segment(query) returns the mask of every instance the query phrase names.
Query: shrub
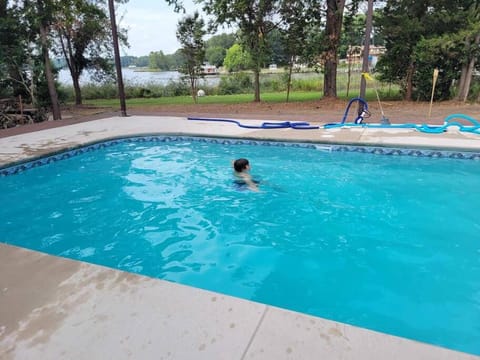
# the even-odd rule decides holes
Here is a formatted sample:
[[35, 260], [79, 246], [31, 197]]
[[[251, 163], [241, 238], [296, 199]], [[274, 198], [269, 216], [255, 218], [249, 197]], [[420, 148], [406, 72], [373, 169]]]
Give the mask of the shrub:
[[285, 91], [286, 89], [286, 82], [281, 79], [281, 77], [277, 76], [273, 77], [271, 76], [267, 76], [263, 78], [261, 76], [261, 88], [263, 91], [274, 92]]
[[218, 87], [218, 95], [227, 95], [252, 92], [253, 88], [252, 80], [250, 74], [241, 72], [240, 73], [236, 73], [230, 76], [221, 78], [220, 83]]
[[191, 91], [189, 86], [188, 86], [186, 82], [180, 81], [169, 81], [165, 86], [163, 90], [163, 96], [167, 97], [174, 96], [186, 96], [191, 95]]

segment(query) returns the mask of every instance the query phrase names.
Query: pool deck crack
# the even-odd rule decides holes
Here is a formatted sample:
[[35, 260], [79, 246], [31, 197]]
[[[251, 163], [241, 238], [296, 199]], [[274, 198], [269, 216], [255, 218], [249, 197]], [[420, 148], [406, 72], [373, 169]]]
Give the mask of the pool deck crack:
[[253, 341], [256, 336], [259, 329], [262, 324], [265, 317], [268, 311], [269, 307], [270, 306], [265, 306], [265, 310], [264, 310], [256, 327], [252, 335], [249, 340], [245, 349], [240, 359], [240, 360], [244, 360], [250, 348]]

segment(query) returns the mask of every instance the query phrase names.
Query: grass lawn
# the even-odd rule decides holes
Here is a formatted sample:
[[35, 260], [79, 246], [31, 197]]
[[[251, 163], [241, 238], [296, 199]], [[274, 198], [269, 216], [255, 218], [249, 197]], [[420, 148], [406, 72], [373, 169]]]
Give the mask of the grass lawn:
[[[126, 100], [128, 107], [141, 107], [163, 105], [179, 105], [192, 104], [194, 100], [189, 96], [177, 96], [175, 97], [143, 98], [132, 98]], [[248, 103], [253, 101], [253, 94], [236, 94], [232, 95], [217, 95], [198, 98], [198, 104], [233, 104]], [[322, 95], [318, 92], [297, 92], [290, 92], [290, 102], [298, 102], [319, 100]], [[271, 103], [282, 103], [286, 102], [286, 92], [266, 92], [261, 94], [261, 98], [262, 102]], [[102, 106], [118, 106], [118, 99], [97, 99], [84, 101], [85, 105]], [[376, 95], [374, 90], [367, 89], [366, 98], [367, 101], [376, 101]], [[339, 98], [347, 100], [359, 96], [351, 91], [347, 99], [346, 92], [339, 92]], [[398, 97], [398, 91], [393, 91], [394, 95]], [[383, 92], [379, 97], [384, 98]], [[388, 97], [391, 101], [392, 96]]]

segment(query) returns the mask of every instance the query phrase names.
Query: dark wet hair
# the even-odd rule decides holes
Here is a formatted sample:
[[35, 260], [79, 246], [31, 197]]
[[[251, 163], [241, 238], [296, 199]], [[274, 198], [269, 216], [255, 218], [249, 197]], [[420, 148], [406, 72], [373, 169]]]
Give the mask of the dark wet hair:
[[233, 164], [235, 171], [240, 172], [241, 172], [246, 169], [246, 168], [249, 164], [249, 162], [248, 160], [244, 158], [240, 158], [240, 159], [235, 160]]

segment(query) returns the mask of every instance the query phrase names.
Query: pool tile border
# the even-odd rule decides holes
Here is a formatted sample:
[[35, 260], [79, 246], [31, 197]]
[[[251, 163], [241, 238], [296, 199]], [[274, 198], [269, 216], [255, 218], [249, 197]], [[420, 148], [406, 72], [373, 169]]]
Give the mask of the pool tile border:
[[342, 145], [318, 143], [279, 141], [258, 140], [242, 139], [220, 138], [195, 136], [182, 136], [160, 135], [150, 136], [135, 136], [110, 140], [105, 140], [86, 145], [81, 145], [80, 147], [61, 151], [52, 155], [47, 155], [12, 165], [7, 165], [0, 168], [0, 177], [14, 175], [30, 169], [73, 157], [84, 153], [98, 150], [122, 143], [143, 142], [163, 142], [192, 141], [228, 145], [244, 145], [263, 146], [292, 147], [313, 149], [331, 152], [351, 152], [380, 155], [443, 158], [473, 160], [480, 160], [480, 152], [457, 151], [445, 150], [416, 149], [391, 147], [349, 145]]

